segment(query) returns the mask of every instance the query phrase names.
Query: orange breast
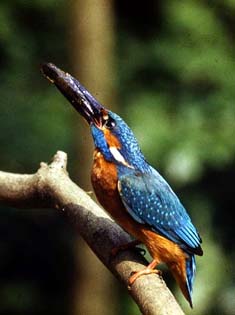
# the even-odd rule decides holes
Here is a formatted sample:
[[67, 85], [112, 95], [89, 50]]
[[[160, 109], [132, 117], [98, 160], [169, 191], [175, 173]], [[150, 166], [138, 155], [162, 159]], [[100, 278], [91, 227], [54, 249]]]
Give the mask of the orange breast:
[[118, 179], [117, 174], [117, 170], [116, 165], [105, 160], [102, 154], [96, 149], [94, 153], [93, 165], [91, 175], [91, 179], [94, 190], [97, 198], [100, 203], [104, 208], [118, 224], [122, 226], [127, 232], [137, 238], [139, 238], [138, 233], [141, 225], [136, 222], [128, 213], [123, 204], [120, 197], [117, 186]]
[[117, 174], [117, 170], [116, 165], [105, 160], [102, 154], [97, 150], [95, 150], [92, 170], [91, 177], [92, 184], [97, 197], [100, 203], [104, 208], [114, 219], [116, 221], [122, 226], [126, 229], [127, 222], [133, 219], [130, 217], [125, 209], [118, 192], [117, 185], [118, 179]]
[[180, 259], [185, 259], [185, 255], [178, 245], [154, 232], [144, 225], [137, 222], [129, 215], [122, 202], [117, 187], [118, 178], [117, 175], [117, 169], [115, 164], [106, 161], [101, 153], [97, 150], [95, 150], [91, 177], [93, 188], [100, 203], [104, 208], [113, 218], [116, 222], [124, 228], [127, 232], [146, 245], [152, 257], [156, 259], [160, 262], [164, 262], [168, 264], [172, 264]]

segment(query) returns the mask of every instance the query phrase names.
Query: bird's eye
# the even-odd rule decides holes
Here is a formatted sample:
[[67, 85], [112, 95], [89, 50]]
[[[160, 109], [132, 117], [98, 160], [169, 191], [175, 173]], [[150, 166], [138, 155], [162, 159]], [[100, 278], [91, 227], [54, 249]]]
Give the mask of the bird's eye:
[[113, 129], [116, 125], [115, 121], [111, 118], [110, 117], [105, 121], [104, 126], [109, 129]]

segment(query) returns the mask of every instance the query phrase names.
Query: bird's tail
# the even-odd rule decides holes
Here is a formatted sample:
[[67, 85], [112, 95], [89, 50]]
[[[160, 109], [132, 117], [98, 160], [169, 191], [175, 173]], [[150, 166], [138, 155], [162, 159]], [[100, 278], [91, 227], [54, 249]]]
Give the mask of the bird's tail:
[[188, 294], [189, 299], [188, 300], [189, 302], [191, 307], [193, 307], [192, 300], [193, 285], [196, 271], [196, 264], [195, 257], [194, 255], [190, 255], [189, 258], [186, 259], [186, 282]]
[[193, 286], [195, 275], [196, 269], [196, 265], [195, 256], [193, 255], [189, 255], [185, 260], [183, 265], [181, 264], [171, 265], [170, 268], [172, 272], [174, 277], [179, 285], [183, 294], [189, 303], [191, 307], [192, 308], [193, 308], [192, 297]]

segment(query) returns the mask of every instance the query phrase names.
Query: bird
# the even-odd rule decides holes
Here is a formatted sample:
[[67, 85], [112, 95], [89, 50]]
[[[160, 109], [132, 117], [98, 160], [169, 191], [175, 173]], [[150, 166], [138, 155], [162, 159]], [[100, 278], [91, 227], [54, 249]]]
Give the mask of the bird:
[[91, 180], [97, 199], [103, 207], [118, 224], [136, 240], [125, 247], [143, 243], [150, 253], [152, 260], [146, 268], [131, 275], [129, 279], [130, 287], [140, 277], [144, 275], [159, 272], [156, 268], [160, 263], [165, 263], [174, 277], [190, 306], [193, 307], [192, 296], [196, 267], [195, 255], [203, 256], [203, 251], [201, 245], [202, 241], [198, 232], [185, 208], [166, 180], [147, 161], [141, 150], [137, 140], [131, 129], [120, 116], [105, 107], [76, 79], [56, 66], [52, 63], [44, 63], [41, 67], [42, 73], [54, 84], [86, 121], [89, 125], [94, 142], [93, 163], [91, 173]]

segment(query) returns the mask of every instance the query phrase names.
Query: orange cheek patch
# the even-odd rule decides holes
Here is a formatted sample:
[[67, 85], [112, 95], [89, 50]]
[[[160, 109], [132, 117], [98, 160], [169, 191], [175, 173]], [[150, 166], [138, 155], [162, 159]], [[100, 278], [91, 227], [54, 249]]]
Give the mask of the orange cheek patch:
[[109, 146], [110, 147], [114, 147], [118, 149], [121, 149], [121, 145], [119, 141], [108, 129], [105, 129], [103, 130], [105, 138]]

